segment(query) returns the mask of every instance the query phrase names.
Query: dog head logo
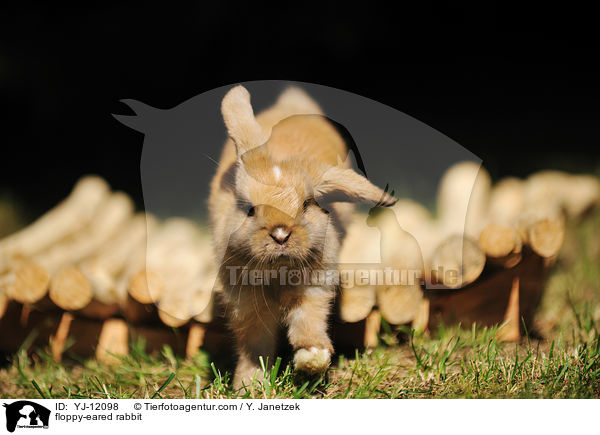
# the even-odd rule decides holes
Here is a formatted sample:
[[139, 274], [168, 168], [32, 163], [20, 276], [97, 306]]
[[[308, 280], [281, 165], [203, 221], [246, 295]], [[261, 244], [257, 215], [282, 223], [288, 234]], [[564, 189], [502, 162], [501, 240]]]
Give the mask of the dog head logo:
[[8, 404], [4, 404], [6, 415], [6, 427], [8, 432], [14, 432], [16, 428], [48, 428], [50, 415], [51, 411], [43, 406], [31, 401], [22, 400]]
[[[425, 203], [433, 203], [438, 196], [438, 184], [442, 190], [439, 196], [448, 199], [438, 205], [438, 221], [451, 223], [440, 230], [443, 234], [466, 233], [468, 209], [477, 209], [477, 196], [477, 184], [487, 185], [478, 181], [481, 159], [446, 136], [423, 123], [395, 109], [367, 98], [337, 89], [308, 83], [292, 83], [277, 81], [257, 81], [242, 83], [251, 96], [252, 119], [255, 113], [268, 113], [261, 118], [271, 132], [283, 118], [296, 115], [323, 116], [336, 128], [346, 143], [349, 152], [339, 156], [340, 161], [353, 160], [358, 171], [366, 176], [368, 171], [370, 181], [378, 187], [388, 184], [397, 189], [398, 196], [422, 198]], [[205, 92], [170, 108], [156, 108], [135, 100], [122, 100], [131, 109], [129, 115], [113, 115], [119, 122], [144, 135], [140, 169], [144, 206], [147, 212], [162, 218], [174, 216], [203, 216], [212, 180], [223, 145], [229, 134], [220, 109], [224, 97], [232, 86], [226, 86]], [[287, 94], [298, 96], [298, 92], [285, 92], [290, 86], [299, 88], [319, 105], [314, 111], [309, 105], [285, 104]], [[376, 203], [369, 222], [373, 225], [400, 214], [401, 204], [397, 207], [393, 214]], [[410, 243], [430, 246], [431, 230], [411, 238]], [[405, 219], [394, 225], [413, 235], [422, 228], [410, 227], [410, 219]], [[234, 170], [226, 170], [222, 185], [232, 187]], [[387, 230], [379, 234], [391, 246], [393, 237]], [[252, 138], [254, 143], [261, 143], [262, 134]], [[373, 258], [373, 263], [379, 263], [387, 257], [383, 251], [381, 260]], [[345, 261], [371, 263], [361, 258]], [[224, 250], [217, 255], [226, 259]], [[274, 106], [281, 109], [269, 112]], [[193, 307], [196, 313], [201, 307]]]

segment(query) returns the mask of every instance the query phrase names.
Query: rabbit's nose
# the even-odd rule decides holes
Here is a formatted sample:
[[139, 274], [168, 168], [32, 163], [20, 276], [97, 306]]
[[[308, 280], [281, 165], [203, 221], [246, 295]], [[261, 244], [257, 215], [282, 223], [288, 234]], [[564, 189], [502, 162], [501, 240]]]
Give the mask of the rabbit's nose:
[[281, 245], [285, 244], [288, 240], [291, 234], [291, 230], [284, 226], [277, 226], [271, 231], [270, 236], [275, 242]]

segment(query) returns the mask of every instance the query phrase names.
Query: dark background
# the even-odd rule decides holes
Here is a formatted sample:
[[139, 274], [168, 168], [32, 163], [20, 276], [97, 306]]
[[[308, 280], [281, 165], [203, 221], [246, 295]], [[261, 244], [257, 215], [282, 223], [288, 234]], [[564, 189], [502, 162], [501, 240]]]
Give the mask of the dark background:
[[[125, 98], [137, 99], [155, 107], [170, 108], [202, 92], [223, 85], [249, 80], [280, 79], [312, 82], [344, 89], [379, 101], [415, 117], [448, 136], [481, 157], [494, 178], [509, 175], [523, 176], [538, 169], [556, 168], [578, 172], [599, 172], [598, 129], [600, 102], [597, 32], [593, 12], [567, 3], [558, 10], [545, 6], [504, 10], [494, 5], [436, 6], [425, 3], [400, 9], [329, 6], [322, 2], [313, 7], [302, 1], [302, 7], [280, 6], [262, 10], [253, 4], [237, 5], [226, 1], [182, 7], [138, 5], [61, 8], [46, 6], [1, 7], [0, 14], [0, 65], [1, 137], [0, 195], [9, 195], [19, 201], [30, 215], [41, 213], [66, 195], [77, 178], [86, 172], [104, 175], [114, 187], [128, 192], [141, 204], [139, 165], [143, 136], [113, 120], [111, 113], [131, 113], [118, 100]], [[415, 162], [427, 171], [427, 162]]]

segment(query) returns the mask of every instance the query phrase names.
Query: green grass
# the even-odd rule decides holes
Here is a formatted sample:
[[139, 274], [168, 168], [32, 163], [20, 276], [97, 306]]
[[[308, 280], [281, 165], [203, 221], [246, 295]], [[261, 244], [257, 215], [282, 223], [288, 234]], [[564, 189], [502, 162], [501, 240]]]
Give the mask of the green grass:
[[205, 353], [200, 353], [191, 361], [176, 356], [167, 346], [159, 354], [147, 355], [143, 341], [132, 343], [130, 355], [115, 366], [102, 366], [92, 359], [56, 364], [46, 349], [38, 349], [29, 357], [23, 348], [15, 355], [7, 368], [0, 370], [0, 397], [95, 398], [226, 398], [242, 397], [263, 398], [599, 398], [600, 391], [600, 212], [569, 228], [562, 255], [550, 274], [542, 302], [534, 323], [534, 334], [529, 334], [518, 344], [497, 342], [495, 328], [479, 328], [462, 329], [457, 326], [442, 327], [426, 335], [407, 332], [409, 339], [399, 344], [389, 330], [383, 334], [378, 348], [355, 354], [353, 358], [338, 357], [325, 378], [304, 379], [279, 361], [265, 369], [265, 381], [256, 383], [251, 393], [240, 393], [230, 388], [231, 374], [218, 370]]

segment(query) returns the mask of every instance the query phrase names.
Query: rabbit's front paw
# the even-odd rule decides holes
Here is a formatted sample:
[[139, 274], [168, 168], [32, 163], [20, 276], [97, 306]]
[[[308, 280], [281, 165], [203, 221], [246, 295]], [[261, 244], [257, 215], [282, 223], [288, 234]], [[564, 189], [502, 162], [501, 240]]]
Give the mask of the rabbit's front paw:
[[294, 364], [295, 368], [308, 374], [317, 374], [325, 371], [330, 364], [331, 353], [329, 349], [313, 347], [308, 348], [310, 349], [302, 348], [297, 350], [294, 355]]

